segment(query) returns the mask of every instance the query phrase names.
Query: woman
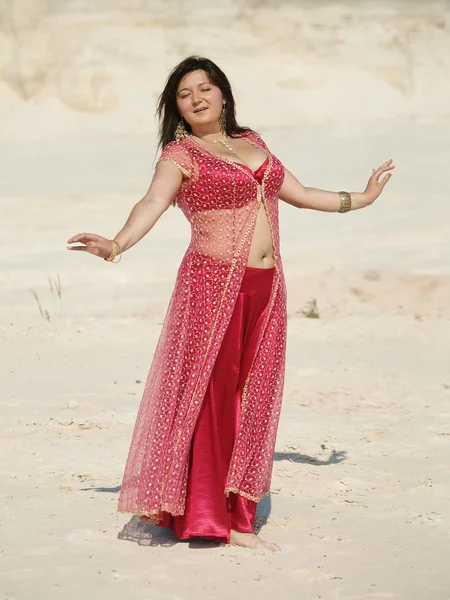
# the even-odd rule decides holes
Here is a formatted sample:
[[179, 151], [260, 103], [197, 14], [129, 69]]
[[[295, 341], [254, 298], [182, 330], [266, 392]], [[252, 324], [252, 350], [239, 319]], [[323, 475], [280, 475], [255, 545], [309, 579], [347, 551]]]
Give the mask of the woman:
[[269, 150], [257, 133], [236, 123], [234, 100], [228, 78], [215, 64], [206, 58], [188, 57], [173, 70], [159, 99], [160, 141], [163, 150], [147, 193], [133, 208], [123, 228], [113, 240], [85, 232], [70, 238], [71, 250], [86, 251], [111, 262], [147, 234], [171, 203], [178, 205], [191, 224], [192, 238], [178, 271], [177, 278], [140, 405], [121, 489], [118, 511], [141, 514], [141, 519], [172, 529], [178, 538], [200, 537], [253, 548], [279, 549], [252, 533], [257, 502], [269, 493], [274, 449], [283, 392], [286, 339], [286, 290], [279, 248], [278, 199], [297, 207], [330, 212], [345, 212], [369, 206], [380, 195], [394, 167], [390, 160], [373, 172], [363, 193], [331, 192], [304, 187]]

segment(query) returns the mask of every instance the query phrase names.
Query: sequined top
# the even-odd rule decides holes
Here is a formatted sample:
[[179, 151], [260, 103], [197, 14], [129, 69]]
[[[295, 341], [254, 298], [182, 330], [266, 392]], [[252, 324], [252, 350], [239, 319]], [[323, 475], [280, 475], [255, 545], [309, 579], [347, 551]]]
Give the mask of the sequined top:
[[119, 511], [144, 514], [157, 524], [163, 511], [176, 515], [184, 514], [190, 445], [196, 422], [217, 355], [235, 305], [247, 261], [258, 212], [262, 204], [266, 212], [272, 236], [275, 271], [270, 298], [256, 352], [243, 390], [241, 420], [226, 481], [225, 493], [235, 492], [255, 501], [269, 493], [274, 449], [282, 398], [284, 379], [287, 315], [286, 310], [286, 289], [279, 247], [278, 201], [284, 173], [283, 165], [269, 150], [261, 138], [251, 131], [242, 135], [248, 142], [266, 153], [267, 159], [256, 172], [244, 165], [214, 154], [190, 137], [167, 144], [159, 158], [174, 163], [184, 175], [176, 201], [191, 225], [191, 240], [181, 262], [138, 412], [120, 494]]

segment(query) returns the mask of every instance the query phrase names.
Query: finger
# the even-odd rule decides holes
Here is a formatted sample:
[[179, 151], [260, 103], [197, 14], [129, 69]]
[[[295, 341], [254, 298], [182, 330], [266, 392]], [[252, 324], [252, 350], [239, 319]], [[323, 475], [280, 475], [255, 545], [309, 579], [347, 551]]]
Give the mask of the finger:
[[395, 166], [391, 165], [393, 166], [388, 166], [381, 169], [377, 177], [378, 177], [382, 174], [392, 170], [395, 169]]
[[98, 246], [93, 246], [91, 242], [89, 245], [83, 245], [67, 247], [68, 250], [77, 251], [82, 251], [98, 256], [100, 255], [100, 250]]
[[389, 159], [389, 160], [379, 166], [377, 170], [379, 170], [383, 168], [392, 164], [393, 163], [393, 159]]
[[374, 179], [378, 180], [378, 179], [380, 176], [381, 175], [387, 171], [391, 170], [395, 168], [395, 165], [388, 165], [386, 166], [382, 166], [378, 168], [372, 176]]
[[88, 233], [82, 233], [74, 236], [68, 240], [68, 243], [82, 242], [91, 241], [98, 241], [102, 238], [96, 234]]
[[387, 173], [382, 179], [380, 182], [380, 185], [382, 186], [382, 190], [384, 187], [391, 177], [392, 174], [391, 173]]
[[68, 243], [73, 243], [80, 242], [84, 243], [87, 241], [92, 239], [93, 234], [85, 233], [81, 233], [74, 236], [68, 240]]
[[80, 233], [73, 236], [68, 240], [67, 239], [67, 243], [74, 243], [78, 242], [82, 239], [83, 239], [86, 234], [84, 233]]
[[88, 251], [87, 247], [83, 245], [84, 246], [68, 246], [67, 249], [73, 251]]

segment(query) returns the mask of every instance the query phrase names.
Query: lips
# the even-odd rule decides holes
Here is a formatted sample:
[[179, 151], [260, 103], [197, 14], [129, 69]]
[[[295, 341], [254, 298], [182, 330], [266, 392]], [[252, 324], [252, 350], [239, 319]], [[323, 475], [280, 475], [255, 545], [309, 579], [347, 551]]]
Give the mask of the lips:
[[208, 107], [202, 107], [204, 108], [197, 109], [193, 112], [196, 113], [203, 112], [208, 109], [206, 108]]

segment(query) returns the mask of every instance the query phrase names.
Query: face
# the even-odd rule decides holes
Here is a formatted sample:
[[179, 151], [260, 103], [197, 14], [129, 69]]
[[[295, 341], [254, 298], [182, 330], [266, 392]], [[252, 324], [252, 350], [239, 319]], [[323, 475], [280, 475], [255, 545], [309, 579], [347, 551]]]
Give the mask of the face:
[[179, 112], [189, 124], [193, 130], [203, 131], [216, 129], [218, 125], [224, 101], [223, 95], [219, 87], [211, 83], [206, 73], [202, 69], [186, 74], [180, 82], [177, 92], [177, 104]]

